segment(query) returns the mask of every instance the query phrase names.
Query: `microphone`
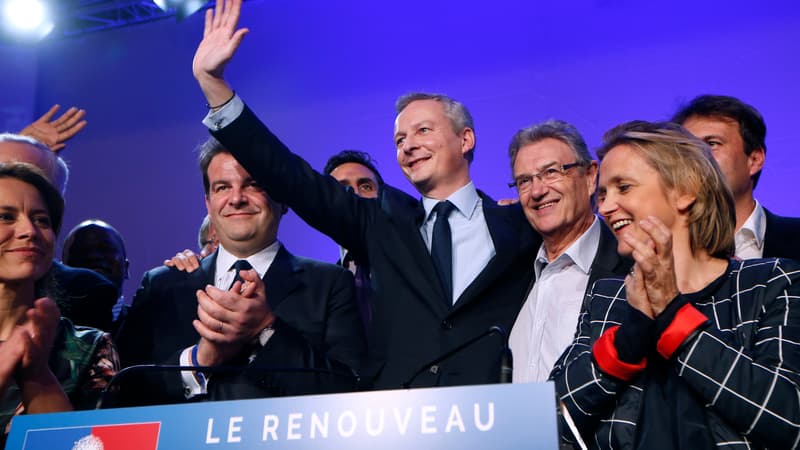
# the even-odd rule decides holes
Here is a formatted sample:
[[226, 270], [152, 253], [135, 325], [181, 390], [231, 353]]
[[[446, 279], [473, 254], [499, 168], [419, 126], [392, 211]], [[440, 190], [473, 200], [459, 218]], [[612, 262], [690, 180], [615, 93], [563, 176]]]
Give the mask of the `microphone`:
[[500, 373], [499, 382], [503, 384], [512, 383], [513, 367], [513, 357], [512, 352], [507, 343], [504, 343], [504, 347], [501, 351], [500, 364]]
[[459, 345], [420, 367], [410, 378], [401, 384], [401, 388], [408, 389], [418, 376], [440, 362], [456, 354], [469, 347], [488, 336], [496, 334], [501, 336], [503, 340], [503, 348], [501, 352], [500, 375], [500, 383], [507, 383], [511, 381], [511, 375], [513, 368], [511, 351], [508, 347], [506, 340], [506, 334], [502, 327], [494, 325], [485, 331]]
[[258, 371], [268, 373], [305, 373], [330, 375], [351, 380], [354, 387], [360, 382], [360, 376], [354, 371], [347, 373], [330, 369], [304, 368], [256, 367], [242, 366], [229, 366], [225, 365], [213, 366], [194, 366], [172, 365], [147, 364], [129, 366], [116, 373], [108, 382], [105, 387], [101, 392], [95, 407], [97, 410], [102, 409], [105, 405], [112, 388], [120, 384], [120, 380], [136, 373], [169, 372], [196, 371], [207, 373], [241, 373], [247, 371]]

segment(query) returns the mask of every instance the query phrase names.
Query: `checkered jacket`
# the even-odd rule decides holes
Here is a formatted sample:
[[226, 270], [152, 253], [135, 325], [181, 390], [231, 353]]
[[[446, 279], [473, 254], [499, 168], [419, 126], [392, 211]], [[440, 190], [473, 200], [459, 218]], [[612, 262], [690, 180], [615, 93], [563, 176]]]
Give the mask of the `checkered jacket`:
[[[797, 448], [800, 441], [800, 264], [791, 260], [777, 259], [757, 259], [730, 262], [727, 276], [712, 296], [683, 306], [658, 341], [658, 351], [669, 360], [679, 376], [705, 403], [705, 414], [711, 437], [718, 448], [735, 449], [775, 448], [780, 449]], [[621, 279], [604, 279], [596, 282], [589, 294], [588, 310], [582, 310], [575, 339], [556, 363], [552, 374], [560, 400], [564, 403], [586, 442], [592, 448], [622, 449], [635, 447], [637, 422], [641, 410], [645, 381], [638, 375], [647, 363], [633, 365], [617, 360], [612, 340], [622, 318], [627, 316], [624, 285]], [[671, 327], [673, 331], [671, 344], [663, 342]]]

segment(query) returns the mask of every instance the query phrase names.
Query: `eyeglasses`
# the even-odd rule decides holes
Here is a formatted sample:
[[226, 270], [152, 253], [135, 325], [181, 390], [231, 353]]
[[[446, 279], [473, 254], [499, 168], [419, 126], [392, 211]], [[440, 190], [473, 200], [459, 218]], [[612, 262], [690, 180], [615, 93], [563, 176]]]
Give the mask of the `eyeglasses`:
[[512, 182], [508, 183], [509, 188], [516, 188], [519, 192], [526, 191], [531, 187], [534, 178], [538, 178], [542, 183], [550, 185], [559, 181], [565, 177], [568, 170], [575, 167], [584, 165], [580, 162], [575, 162], [558, 166], [551, 166], [538, 173], [528, 174], [522, 174], [516, 177]]

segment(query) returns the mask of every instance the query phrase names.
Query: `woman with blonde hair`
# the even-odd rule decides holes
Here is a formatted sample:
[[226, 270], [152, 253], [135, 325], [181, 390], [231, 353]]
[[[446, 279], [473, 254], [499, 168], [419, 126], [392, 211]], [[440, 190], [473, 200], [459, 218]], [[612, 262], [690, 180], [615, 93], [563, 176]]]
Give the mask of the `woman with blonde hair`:
[[630, 122], [607, 133], [600, 151], [598, 210], [618, 240], [618, 252], [636, 261], [626, 279], [600, 279], [592, 288], [587, 309], [581, 313], [576, 337], [557, 363], [552, 374], [560, 398], [586, 444], [593, 448], [691, 449], [718, 448], [794, 448], [800, 438], [800, 264], [783, 259], [733, 260], [735, 214], [732, 196], [707, 146], [675, 123]]

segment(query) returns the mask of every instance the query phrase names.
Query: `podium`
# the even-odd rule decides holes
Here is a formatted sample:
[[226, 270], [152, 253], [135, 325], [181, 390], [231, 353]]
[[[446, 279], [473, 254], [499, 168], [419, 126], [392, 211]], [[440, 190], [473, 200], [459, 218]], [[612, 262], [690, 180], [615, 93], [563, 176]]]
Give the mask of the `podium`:
[[268, 449], [272, 450], [331, 449], [427, 450], [432, 449], [557, 449], [556, 410], [553, 383], [530, 383], [417, 389], [350, 393], [113, 409], [19, 416], [13, 419], [6, 449], [47, 450], [96, 449], [112, 450], [189, 449]]

